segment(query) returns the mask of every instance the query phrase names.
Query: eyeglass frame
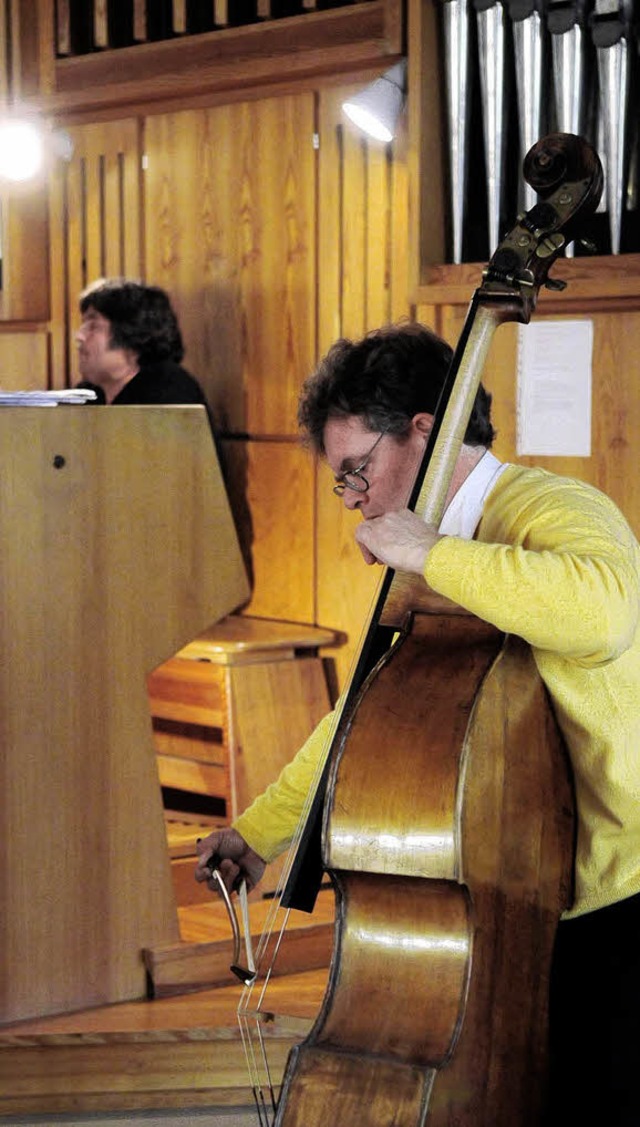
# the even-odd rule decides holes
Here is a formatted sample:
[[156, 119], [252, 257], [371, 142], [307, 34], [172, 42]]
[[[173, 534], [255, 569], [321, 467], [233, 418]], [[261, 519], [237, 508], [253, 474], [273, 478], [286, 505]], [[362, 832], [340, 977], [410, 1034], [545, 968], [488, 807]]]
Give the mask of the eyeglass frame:
[[[389, 431], [385, 429], [379, 435], [363, 460], [355, 469], [345, 471], [336, 477], [336, 483], [333, 487], [333, 493], [341, 498], [347, 488], [357, 493], [366, 493], [370, 487], [369, 481], [362, 472], [368, 464], [376, 448], [382, 439]], [[354, 484], [346, 480], [347, 477], [356, 478], [363, 484]]]

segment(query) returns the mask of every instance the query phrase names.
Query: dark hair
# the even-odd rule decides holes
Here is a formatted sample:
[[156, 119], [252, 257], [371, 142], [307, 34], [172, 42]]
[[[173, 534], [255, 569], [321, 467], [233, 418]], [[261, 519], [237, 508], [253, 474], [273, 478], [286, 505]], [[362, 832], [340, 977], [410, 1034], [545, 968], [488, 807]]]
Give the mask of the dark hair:
[[[419, 412], [434, 413], [453, 354], [449, 345], [429, 329], [413, 322], [372, 331], [359, 341], [341, 339], [335, 343], [303, 386], [299, 404], [298, 420], [312, 449], [324, 454], [324, 428], [329, 417], [360, 416], [370, 431], [384, 431], [398, 435], [406, 433], [411, 419]], [[490, 447], [495, 435], [490, 419], [491, 397], [480, 384], [464, 440], [469, 445]]]
[[83, 315], [91, 308], [111, 322], [111, 347], [133, 350], [141, 364], [170, 360], [179, 363], [184, 355], [184, 347], [176, 315], [165, 291], [160, 288], [124, 279], [104, 279], [92, 284], [80, 294], [80, 310]]

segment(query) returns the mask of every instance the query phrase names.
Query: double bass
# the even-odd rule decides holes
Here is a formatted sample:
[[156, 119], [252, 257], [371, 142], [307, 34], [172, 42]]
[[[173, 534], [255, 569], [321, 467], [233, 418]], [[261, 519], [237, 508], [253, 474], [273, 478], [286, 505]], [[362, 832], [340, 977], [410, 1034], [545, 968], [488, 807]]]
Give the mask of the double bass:
[[[326, 874], [336, 895], [335, 943], [326, 994], [311, 1032], [290, 1053], [275, 1114], [274, 1127], [541, 1127], [546, 1094], [549, 969], [557, 920], [570, 901], [573, 845], [573, 804], [570, 771], [562, 739], [528, 645], [430, 592], [423, 578], [386, 571], [367, 634], [337, 721], [328, 757], [282, 895], [283, 905], [309, 909]], [[548, 276], [549, 268], [599, 202], [603, 174], [597, 154], [583, 138], [555, 133], [538, 142], [525, 157], [524, 176], [540, 197], [496, 249], [472, 300], [410, 503], [429, 523], [439, 523], [494, 329], [505, 321], [529, 322], [541, 285], [561, 286]]]

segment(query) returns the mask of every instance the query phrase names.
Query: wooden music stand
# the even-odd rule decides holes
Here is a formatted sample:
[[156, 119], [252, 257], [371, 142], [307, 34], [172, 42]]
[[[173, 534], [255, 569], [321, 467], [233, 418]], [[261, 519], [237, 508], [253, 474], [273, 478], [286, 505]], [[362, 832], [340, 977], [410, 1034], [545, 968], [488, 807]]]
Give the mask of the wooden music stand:
[[114, 409], [62, 406], [0, 409], [0, 702], [2, 849], [0, 860], [0, 1021], [5, 1022], [142, 997], [146, 986], [142, 948], [179, 937], [146, 687], [147, 674], [197, 634], [247, 600], [249, 589], [205, 411], [200, 407], [123, 407]]

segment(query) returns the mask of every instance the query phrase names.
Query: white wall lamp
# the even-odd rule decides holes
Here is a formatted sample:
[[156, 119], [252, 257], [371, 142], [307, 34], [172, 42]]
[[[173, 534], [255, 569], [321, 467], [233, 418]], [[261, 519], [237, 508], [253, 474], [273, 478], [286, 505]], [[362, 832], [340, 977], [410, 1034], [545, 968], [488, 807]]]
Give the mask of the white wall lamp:
[[343, 110], [350, 119], [367, 134], [383, 142], [389, 142], [393, 139], [399, 117], [405, 104], [407, 65], [406, 60], [402, 60], [361, 91], [343, 103]]
[[35, 178], [52, 159], [70, 160], [73, 148], [69, 134], [63, 130], [53, 130], [44, 126], [36, 119], [14, 117], [0, 118], [0, 180], [18, 183], [29, 181]]

